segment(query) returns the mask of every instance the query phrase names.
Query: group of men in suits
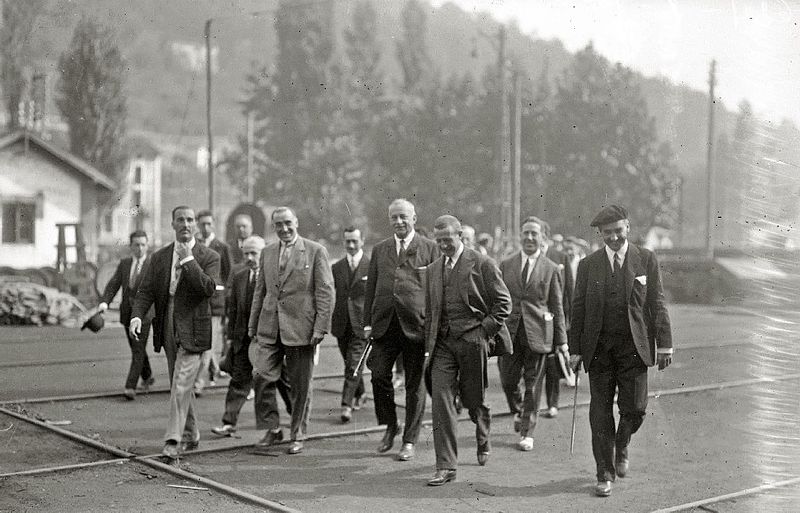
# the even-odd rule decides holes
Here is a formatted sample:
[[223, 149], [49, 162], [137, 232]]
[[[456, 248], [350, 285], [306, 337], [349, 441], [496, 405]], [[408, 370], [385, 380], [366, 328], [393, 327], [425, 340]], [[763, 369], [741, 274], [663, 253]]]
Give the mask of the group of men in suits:
[[[377, 452], [390, 451], [400, 431], [391, 369], [400, 354], [404, 359], [406, 404], [402, 443], [397, 460], [414, 459], [427, 392], [431, 394], [436, 471], [427, 484], [437, 487], [455, 479], [458, 461], [456, 437], [459, 400], [476, 426], [477, 463], [484, 466], [490, 457], [490, 410], [486, 400], [488, 357], [498, 356], [502, 387], [512, 413], [520, 451], [531, 451], [548, 356], [558, 351], [564, 359], [571, 347], [573, 368], [583, 363], [590, 380], [592, 445], [597, 467], [596, 495], [609, 496], [614, 478], [628, 475], [630, 437], [641, 427], [647, 402], [647, 368], [656, 364], [662, 370], [672, 362], [671, 330], [655, 254], [627, 242], [630, 225], [626, 209], [614, 205], [604, 208], [593, 221], [606, 246], [579, 262], [573, 284], [565, 288], [568, 261], [554, 261], [546, 255], [547, 222], [531, 216], [521, 226], [521, 250], [499, 263], [463, 243], [461, 222], [448, 214], [436, 219], [433, 241], [415, 231], [417, 218], [414, 204], [398, 198], [387, 209], [394, 234], [374, 246], [370, 257], [363, 252], [364, 234], [354, 226], [343, 231], [346, 256], [331, 267], [325, 247], [298, 234], [299, 221], [292, 208], [278, 207], [270, 218], [278, 240], [266, 246], [262, 238], [249, 236], [238, 245], [245, 266], [229, 280], [227, 337], [231, 340], [232, 376], [220, 436], [235, 432], [237, 416], [251, 385], [255, 390], [257, 428], [266, 432], [256, 446], [268, 447], [282, 440], [276, 392], [284, 390], [290, 419], [288, 454], [303, 452], [312, 398], [311, 382], [318, 345], [330, 330], [337, 338], [346, 371], [341, 398], [341, 420], [346, 423], [363, 400], [365, 389], [358, 364], [368, 345], [373, 345], [366, 364], [370, 369], [377, 422], [386, 427]], [[212, 347], [212, 300], [218, 288], [222, 259], [203, 231], [202, 244], [194, 240], [196, 222], [193, 209], [181, 205], [172, 211], [176, 241], [146, 257], [146, 235], [135, 231], [130, 238], [132, 258], [123, 260], [103, 297], [106, 304], [119, 288], [123, 288], [122, 322], [128, 323], [132, 362], [125, 389], [135, 390], [137, 380], [153, 383], [142, 342], [152, 318], [155, 349], [165, 348], [171, 377], [170, 413], [163, 454], [170, 457], [198, 445], [199, 435], [193, 413], [194, 383], [203, 366], [203, 353]], [[620, 419], [616, 427], [612, 407], [617, 393]]]

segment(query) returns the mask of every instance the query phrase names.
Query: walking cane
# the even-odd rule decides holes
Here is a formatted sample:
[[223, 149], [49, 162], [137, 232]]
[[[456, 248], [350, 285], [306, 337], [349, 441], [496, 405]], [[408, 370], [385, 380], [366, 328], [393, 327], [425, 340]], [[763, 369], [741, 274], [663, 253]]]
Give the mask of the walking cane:
[[369, 357], [372, 349], [372, 344], [373, 340], [370, 336], [364, 351], [359, 360], [354, 370], [352, 377], [357, 378], [363, 366]]
[[574, 454], [573, 453], [576, 428], [576, 422], [577, 400], [578, 388], [580, 381], [580, 374], [576, 373], [575, 378], [576, 376], [573, 404], [572, 424], [571, 428], [570, 451], [570, 455]]

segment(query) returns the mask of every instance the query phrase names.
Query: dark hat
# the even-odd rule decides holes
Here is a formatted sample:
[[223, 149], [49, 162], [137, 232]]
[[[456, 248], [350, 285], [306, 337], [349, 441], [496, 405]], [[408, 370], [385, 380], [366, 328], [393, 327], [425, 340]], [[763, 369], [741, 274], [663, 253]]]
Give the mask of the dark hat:
[[610, 205], [603, 208], [596, 216], [591, 223], [590, 226], [597, 227], [624, 219], [628, 219], [628, 212], [624, 207], [616, 205]]
[[104, 319], [101, 313], [97, 312], [86, 320], [81, 329], [81, 331], [87, 328], [96, 333], [100, 331], [104, 326]]

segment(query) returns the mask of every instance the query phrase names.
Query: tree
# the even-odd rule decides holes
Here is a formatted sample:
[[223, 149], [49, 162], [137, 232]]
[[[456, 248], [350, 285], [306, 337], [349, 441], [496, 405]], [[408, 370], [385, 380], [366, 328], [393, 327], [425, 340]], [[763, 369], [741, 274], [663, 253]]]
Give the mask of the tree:
[[546, 194], [546, 214], [553, 225], [568, 233], [591, 236], [588, 224], [602, 206], [615, 203], [627, 206], [638, 235], [643, 236], [649, 228], [655, 225], [671, 227], [675, 221], [676, 211], [675, 176], [672, 152], [668, 144], [658, 142], [654, 118], [650, 116], [634, 71], [619, 64], [613, 65], [596, 53], [591, 44], [576, 54], [570, 67], [565, 70], [557, 85], [548, 157], [555, 170], [549, 178]]
[[425, 81], [431, 77], [432, 64], [427, 49], [427, 16], [420, 0], [407, 0], [401, 13], [403, 30], [402, 38], [397, 42], [396, 50], [403, 72], [403, 89], [405, 93], [412, 92], [416, 87], [425, 87]]
[[19, 104], [22, 99], [26, 84], [26, 78], [24, 72], [25, 63], [31, 60], [30, 50], [31, 36], [34, 32], [35, 23], [42, 11], [45, 0], [7, 1], [2, 2], [2, 25], [0, 29], [0, 83], [2, 87], [7, 117], [7, 126], [11, 131], [19, 126]]
[[73, 153], [85, 159], [107, 175], [114, 177], [120, 170], [124, 156], [120, 150], [126, 129], [127, 109], [127, 98], [124, 90], [127, 67], [110, 31], [90, 18], [83, 18], [76, 27], [69, 48], [60, 56], [58, 64], [61, 76], [58, 86], [58, 95], [56, 103], [69, 128], [70, 148]]

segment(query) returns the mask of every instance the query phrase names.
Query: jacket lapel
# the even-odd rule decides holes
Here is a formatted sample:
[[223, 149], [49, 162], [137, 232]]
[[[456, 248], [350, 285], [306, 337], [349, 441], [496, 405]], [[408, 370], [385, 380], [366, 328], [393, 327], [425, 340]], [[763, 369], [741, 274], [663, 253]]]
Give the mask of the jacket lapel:
[[458, 269], [456, 276], [459, 292], [465, 305], [470, 305], [469, 300], [470, 279], [472, 268], [474, 267], [475, 263], [473, 256], [467, 248], [464, 249], [457, 265]]
[[163, 255], [163, 259], [160, 263], [160, 283], [165, 283], [168, 291], [171, 279], [171, 272], [172, 260], [173, 254], [175, 250], [175, 243], [172, 243], [166, 247], [168, 248]]
[[403, 256], [400, 260], [397, 265], [400, 266], [404, 264], [405, 262], [409, 260], [409, 254], [413, 255], [416, 253], [418, 246], [418, 237], [416, 233], [411, 241], [405, 249]]
[[[278, 286], [280, 280], [279, 263], [280, 243], [276, 243], [273, 247], [264, 250], [264, 263], [261, 272], [266, 285]], [[271, 277], [273, 281], [272, 285], [267, 283], [267, 277]]]
[[[365, 261], [363, 253], [362, 257], [352, 275], [348, 285], [348, 291], [353, 288], [353, 287], [361, 277], [365, 271]], [[347, 258], [345, 257], [346, 268], [349, 274], [349, 263], [347, 263]]]
[[443, 273], [444, 257], [439, 257], [427, 268], [429, 269], [430, 305], [432, 334], [435, 338], [439, 328], [441, 309], [441, 304], [443, 292]]
[[530, 276], [524, 289], [526, 290], [534, 284], [540, 282], [542, 278], [541, 274], [543, 269], [542, 258], [547, 258], [543, 252], [540, 253], [535, 262], [533, 268], [530, 272]]
[[626, 262], [624, 263], [625, 271], [625, 280], [626, 298], [630, 298], [633, 288], [633, 284], [637, 271], [641, 265], [640, 260], [640, 255], [638, 249], [634, 245], [629, 243], [628, 249], [626, 257]]
[[281, 284], [285, 283], [288, 278], [296, 268], [300, 267], [306, 261], [305, 256], [305, 246], [302, 237], [298, 236], [295, 244], [293, 248], [286, 268], [281, 280]]

